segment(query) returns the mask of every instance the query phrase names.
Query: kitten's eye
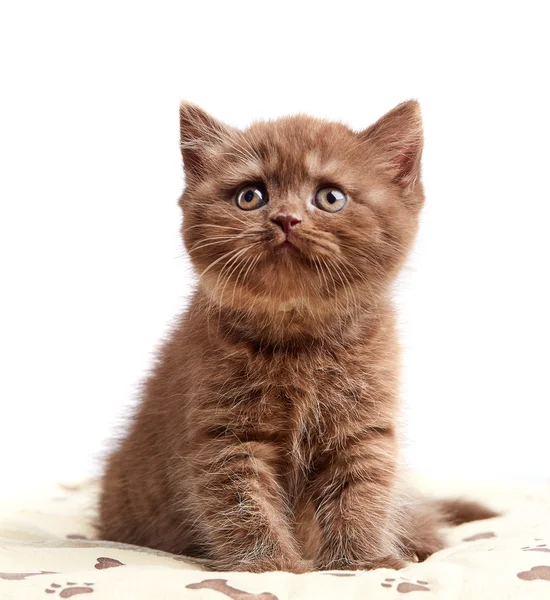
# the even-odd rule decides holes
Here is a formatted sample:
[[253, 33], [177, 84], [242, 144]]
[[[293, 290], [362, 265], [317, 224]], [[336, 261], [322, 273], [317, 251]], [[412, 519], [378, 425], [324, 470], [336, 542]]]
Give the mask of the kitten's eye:
[[347, 198], [343, 192], [336, 188], [330, 187], [323, 187], [317, 191], [314, 201], [315, 206], [322, 210], [329, 212], [338, 212], [344, 207], [347, 202]]
[[259, 209], [267, 203], [267, 194], [264, 188], [254, 185], [250, 185], [241, 189], [237, 194], [236, 201], [238, 207], [244, 210], [252, 210]]

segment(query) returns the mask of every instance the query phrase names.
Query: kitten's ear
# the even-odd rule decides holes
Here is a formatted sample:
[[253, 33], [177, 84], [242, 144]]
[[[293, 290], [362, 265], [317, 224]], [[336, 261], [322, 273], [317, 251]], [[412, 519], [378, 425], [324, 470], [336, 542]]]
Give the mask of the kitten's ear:
[[385, 171], [388, 176], [407, 193], [413, 190], [416, 182], [420, 175], [420, 167], [423, 144], [423, 134], [420, 107], [418, 101], [410, 100], [400, 104], [386, 114], [375, 123], [359, 134], [361, 138], [374, 147], [374, 161], [379, 168]]
[[214, 154], [216, 149], [223, 141], [231, 136], [232, 128], [219, 121], [194, 104], [186, 102], [180, 102], [180, 143], [187, 181], [196, 181], [200, 179], [208, 162], [209, 158]]

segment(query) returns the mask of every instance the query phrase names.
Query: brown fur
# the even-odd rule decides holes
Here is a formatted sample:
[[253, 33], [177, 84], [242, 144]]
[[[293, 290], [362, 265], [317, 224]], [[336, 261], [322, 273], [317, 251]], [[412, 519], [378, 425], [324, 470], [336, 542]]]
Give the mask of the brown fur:
[[[187, 186], [181, 200], [184, 216], [183, 237], [198, 276], [198, 285], [188, 308], [161, 351], [128, 434], [109, 459], [103, 483], [99, 528], [103, 538], [210, 558], [213, 569], [234, 570], [370, 569], [380, 566], [399, 568], [416, 555], [422, 559], [443, 546], [438, 530], [445, 519], [441, 508], [407, 500], [399, 491], [397, 416], [399, 412], [399, 358], [390, 288], [412, 245], [424, 196], [420, 178], [422, 134], [419, 106], [412, 101], [401, 104], [372, 126], [358, 134], [342, 124], [300, 116], [259, 123], [242, 132], [226, 126], [189, 103], [181, 105], [181, 136]], [[248, 182], [262, 182], [270, 196], [267, 205], [255, 211], [241, 211], [233, 201], [240, 186]], [[350, 200], [339, 213], [323, 212], [309, 202], [319, 187], [328, 184], [341, 188]], [[271, 220], [281, 214], [294, 215], [301, 221], [287, 236], [293, 247], [284, 247], [285, 233]]]

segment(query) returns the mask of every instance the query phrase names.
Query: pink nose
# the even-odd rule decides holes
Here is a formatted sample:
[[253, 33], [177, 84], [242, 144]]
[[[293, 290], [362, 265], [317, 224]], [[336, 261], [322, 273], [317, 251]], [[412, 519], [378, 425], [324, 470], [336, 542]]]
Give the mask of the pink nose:
[[288, 234], [292, 228], [301, 223], [301, 220], [292, 215], [279, 215], [271, 220], [280, 227], [285, 234]]

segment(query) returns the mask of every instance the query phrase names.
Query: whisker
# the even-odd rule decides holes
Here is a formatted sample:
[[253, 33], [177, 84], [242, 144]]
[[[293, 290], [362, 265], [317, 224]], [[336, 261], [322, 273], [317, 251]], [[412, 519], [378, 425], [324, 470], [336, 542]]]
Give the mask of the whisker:
[[189, 230], [194, 228], [205, 227], [211, 227], [227, 229], [233, 229], [241, 232], [241, 228], [224, 225], [215, 224], [203, 223], [199, 223], [201, 224], [192, 225], [185, 228], [182, 230], [185, 232]]
[[241, 252], [236, 255], [227, 261], [227, 262], [221, 270], [216, 283], [216, 289], [218, 285], [219, 281], [223, 275], [225, 270], [228, 269], [228, 272], [225, 276], [225, 282], [223, 286], [219, 295], [218, 310], [218, 329], [220, 326], [221, 316], [223, 305], [223, 300], [226, 288], [230, 280], [232, 273], [240, 266], [242, 261], [241, 258], [245, 250], [248, 250], [248, 247]]
[[238, 287], [240, 277], [243, 271], [249, 263], [253, 260], [254, 256], [252, 256], [247, 258], [241, 263], [243, 263], [237, 275], [237, 277], [234, 284], [233, 285], [233, 292], [231, 298], [231, 304], [234, 305], [234, 303], [235, 293]]
[[[221, 291], [220, 295], [220, 299], [223, 304], [223, 297], [227, 286], [233, 273], [241, 264], [240, 257], [250, 248], [248, 247], [242, 249], [242, 251], [238, 253], [230, 259], [229, 259], [220, 272], [220, 277], [225, 277], [225, 282]], [[224, 272], [227, 270], [227, 273]]]
[[190, 250], [189, 248], [189, 253], [193, 252], [202, 248], [214, 245], [223, 243], [229, 240], [243, 239], [247, 237], [255, 237], [254, 234], [241, 234], [233, 236], [222, 236], [215, 238], [206, 238], [206, 240], [211, 240], [206, 243], [197, 242]]
[[200, 274], [199, 278], [201, 278], [212, 268], [218, 263], [226, 257], [231, 255], [243, 249], [239, 248], [238, 248], [230, 251], [226, 253], [209, 264], [209, 266]]

